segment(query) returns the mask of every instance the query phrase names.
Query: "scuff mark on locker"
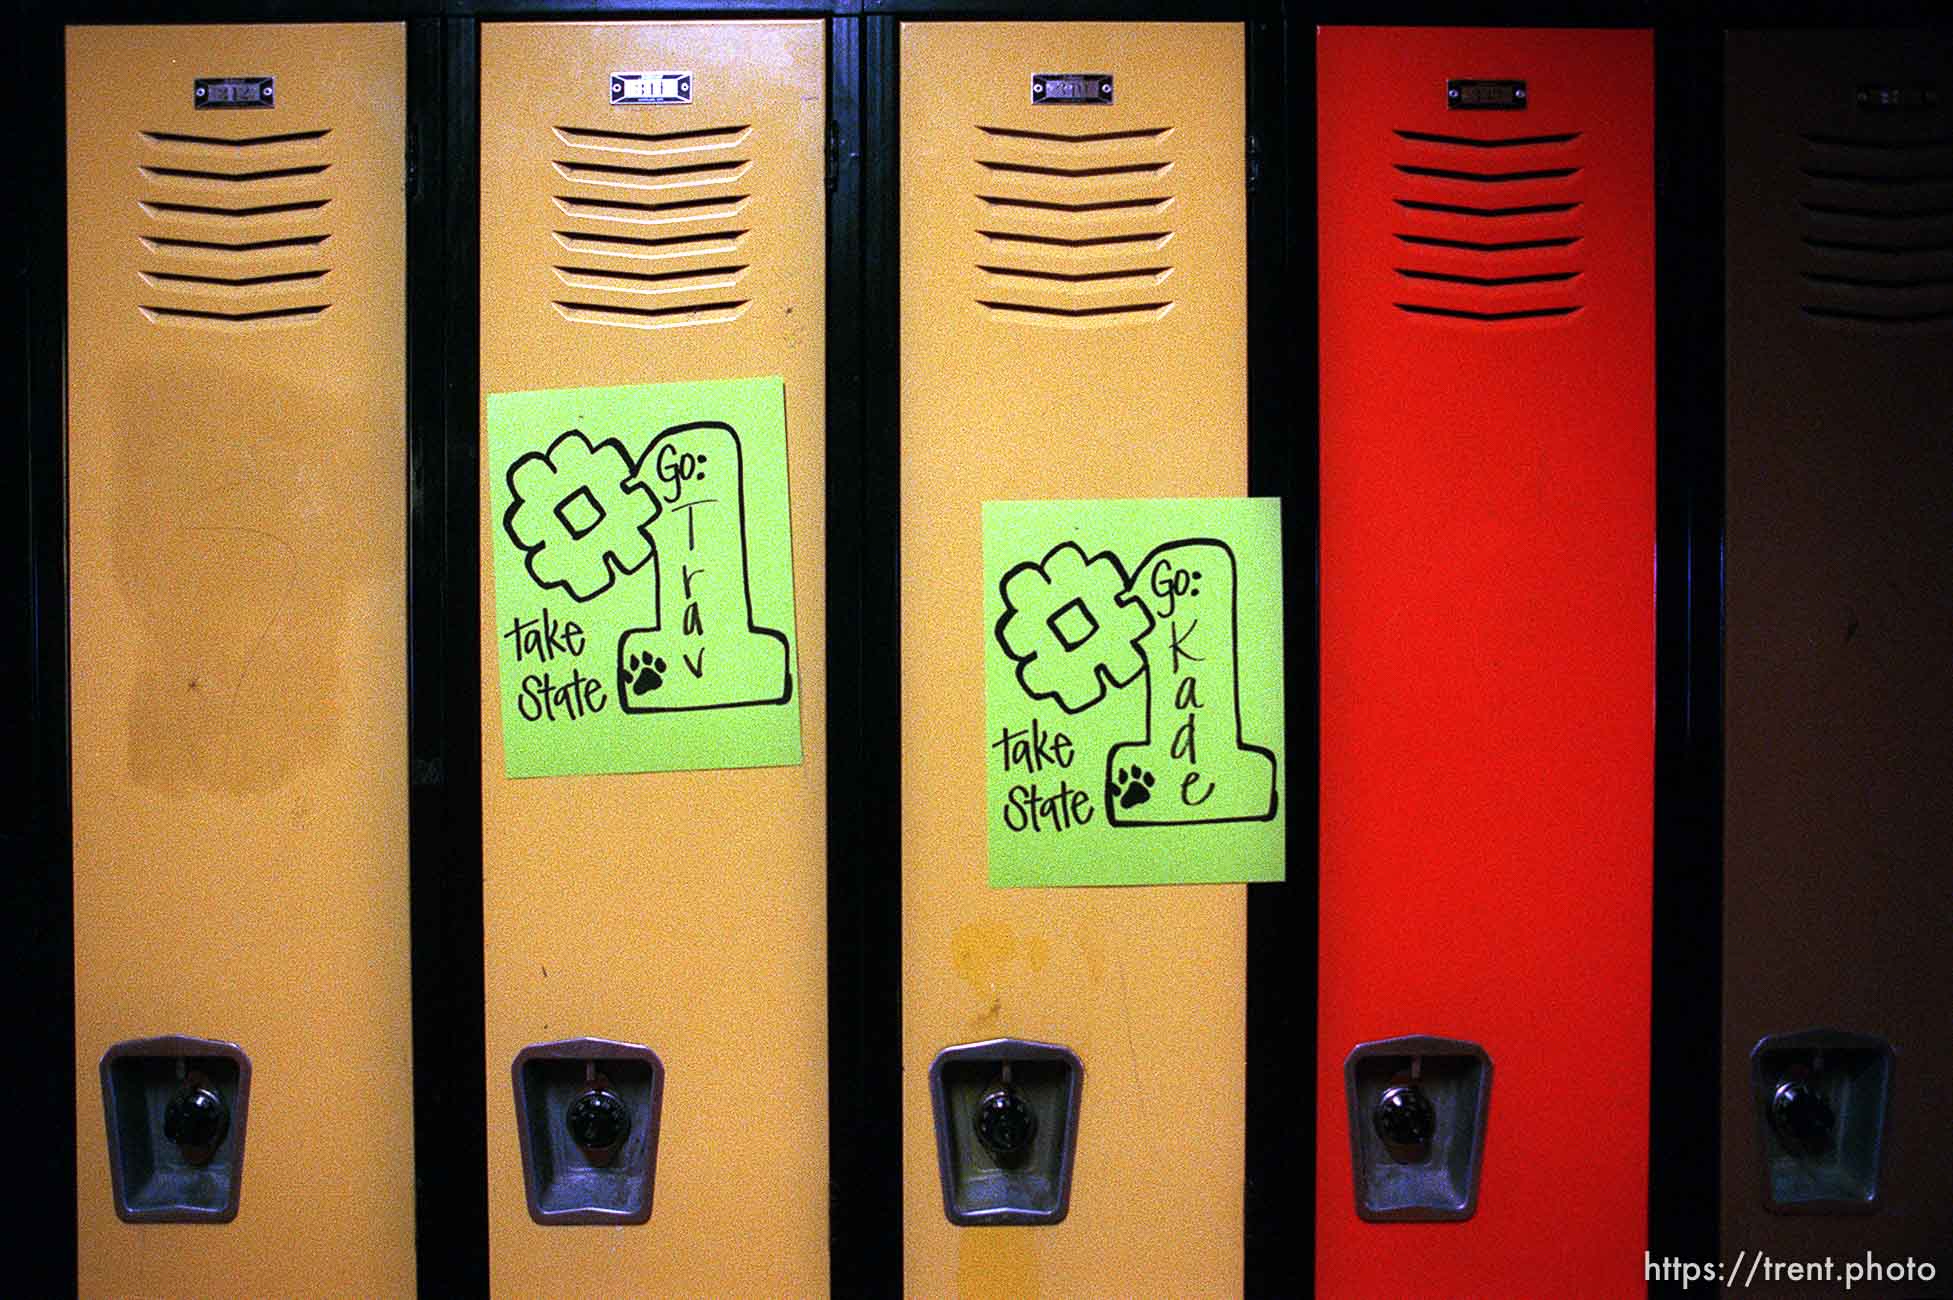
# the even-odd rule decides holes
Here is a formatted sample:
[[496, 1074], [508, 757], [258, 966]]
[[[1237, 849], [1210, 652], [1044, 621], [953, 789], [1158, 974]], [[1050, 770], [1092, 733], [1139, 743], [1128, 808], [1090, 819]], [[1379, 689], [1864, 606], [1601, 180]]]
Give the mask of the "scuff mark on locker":
[[1108, 964], [1105, 942], [1088, 918], [1080, 922], [1077, 934], [1077, 942], [1085, 963], [1089, 981], [1095, 987], [1103, 984]]
[[175, 357], [149, 361], [127, 378], [123, 428], [168, 430], [166, 436], [116, 439], [113, 565], [133, 634], [126, 722], [130, 779], [161, 790], [203, 789], [242, 796], [274, 790], [335, 752], [343, 698], [338, 652], [360, 596], [353, 586], [375, 562], [373, 541], [333, 517], [348, 504], [329, 498], [325, 485], [358, 471], [343, 440], [297, 432], [345, 427], [337, 396], [323, 389], [285, 393], [272, 402], [230, 366]]
[[960, 926], [951, 937], [951, 956], [953, 968], [979, 998], [996, 999], [998, 979], [1003, 969], [1017, 953], [1017, 943], [1014, 931], [1004, 923], [977, 921]]

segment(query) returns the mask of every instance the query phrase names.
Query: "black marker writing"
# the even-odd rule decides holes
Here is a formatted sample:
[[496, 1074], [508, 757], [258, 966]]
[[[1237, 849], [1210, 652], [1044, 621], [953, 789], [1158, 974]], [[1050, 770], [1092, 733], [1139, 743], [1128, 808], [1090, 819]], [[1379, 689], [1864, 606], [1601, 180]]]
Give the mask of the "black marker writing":
[[514, 642], [516, 662], [533, 659], [547, 663], [560, 654], [579, 656], [584, 652], [586, 638], [583, 629], [576, 621], [558, 620], [546, 606], [538, 618], [527, 619], [517, 616], [502, 638]]

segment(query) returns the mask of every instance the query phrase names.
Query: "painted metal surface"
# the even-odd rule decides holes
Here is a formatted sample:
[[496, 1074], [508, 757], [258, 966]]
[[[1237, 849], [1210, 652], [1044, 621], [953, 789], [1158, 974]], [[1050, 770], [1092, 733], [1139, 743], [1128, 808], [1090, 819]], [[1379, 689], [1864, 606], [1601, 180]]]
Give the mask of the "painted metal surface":
[[[1853, 1295], [1953, 1296], [1953, 1172], [1941, 1081], [1953, 1072], [1953, 993], [1936, 974], [1953, 916], [1953, 880], [1946, 868], [1953, 744], [1944, 718], [1952, 661], [1953, 460], [1945, 433], [1953, 402], [1950, 178], [1953, 174], [1953, 62], [1946, 45], [1910, 32], [1730, 32], [1727, 42], [1727, 427], [1722, 1226], [1723, 1250], [1862, 1263], [1930, 1262], [1938, 1274], [1861, 1277]], [[1762, 1037], [1813, 1029], [1881, 1036], [1895, 1053], [1876, 1213], [1783, 1217], [1767, 1211], [1750, 1055]], [[1859, 99], [1880, 86], [1902, 92], [1911, 102], [1889, 110]], [[1783, 1280], [1758, 1294], [1794, 1295], [1811, 1287]]]
[[[827, 1287], [828, 1170], [825, 1042], [824, 229], [825, 30], [818, 20], [615, 24], [485, 23], [482, 35], [482, 390], [490, 392], [783, 374], [786, 392], [803, 761], [799, 767], [530, 780], [504, 777], [500, 709], [491, 673], [482, 694], [486, 1022], [492, 1287], [501, 1295], [547, 1294], [569, 1286], [604, 1294], [811, 1294]], [[646, 1044], [667, 1067], [653, 1217], [641, 1227], [563, 1229], [537, 1226], [528, 1215], [510, 1095], [510, 1063], [524, 1044], [582, 1034]], [[689, 71], [690, 105], [611, 106], [614, 72]], [[497, 662], [492, 574], [482, 570], [482, 663]], [[669, 192], [604, 167], [657, 168], [695, 164]], [[658, 202], [698, 200], [639, 221], [607, 201]], [[651, 281], [632, 277], [668, 271], [692, 277]]]
[[[1318, 35], [1321, 304], [1321, 819], [1316, 1282], [1322, 1295], [1642, 1294], [1646, 1220], [1653, 727], [1654, 489], [1652, 46], [1647, 32], [1324, 28]], [[1363, 1223], [1355, 1212], [1341, 1065], [1354, 1044], [1413, 1031], [1474, 1040], [1498, 1063], [1476, 1213], [1465, 1223]], [[1524, 80], [1527, 108], [1477, 111], [1447, 106], [1452, 80]]]
[[[411, 1291], [414, 1273], [406, 835], [403, 28], [368, 26], [76, 28], [68, 32], [68, 402], [79, 1278], [82, 1294], [291, 1294], [320, 1286], [376, 1296]], [[112, 1042], [185, 1033], [237, 1042], [254, 1063], [248, 1174], [237, 1219], [225, 1225], [125, 1225], [112, 1212], [97, 1062]], [[195, 77], [246, 74], [276, 78], [273, 109], [197, 110]]]
[[[1230, 24], [909, 23], [901, 28], [902, 697], [904, 1182], [905, 1282], [911, 1294], [1014, 1297], [1126, 1294], [1136, 1282], [1163, 1293], [1227, 1293], [1241, 1285], [1245, 904], [1242, 886], [994, 891], [986, 883], [980, 502], [997, 499], [1234, 496], [1246, 491], [1244, 33]], [[944, 1216], [927, 1079], [931, 1059], [946, 1046], [1002, 1035], [1062, 1043], [1078, 1052], [1088, 1075], [1068, 1218], [1057, 1227], [954, 1228]], [[1036, 74], [1111, 72], [1113, 104], [1033, 104]], [[1120, 201], [1130, 205], [1081, 210], [1053, 206]]]

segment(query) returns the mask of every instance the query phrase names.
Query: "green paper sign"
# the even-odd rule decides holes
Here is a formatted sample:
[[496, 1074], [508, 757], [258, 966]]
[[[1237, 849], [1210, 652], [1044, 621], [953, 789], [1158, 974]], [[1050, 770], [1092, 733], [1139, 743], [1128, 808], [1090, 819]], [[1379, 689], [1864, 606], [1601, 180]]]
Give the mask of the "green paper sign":
[[1284, 879], [1284, 660], [1280, 501], [1272, 499], [991, 502], [983, 504], [989, 880], [996, 887], [1269, 881]]
[[773, 378], [491, 394], [487, 406], [491, 525], [506, 770], [510, 777], [791, 765], [801, 761], [783, 380]]

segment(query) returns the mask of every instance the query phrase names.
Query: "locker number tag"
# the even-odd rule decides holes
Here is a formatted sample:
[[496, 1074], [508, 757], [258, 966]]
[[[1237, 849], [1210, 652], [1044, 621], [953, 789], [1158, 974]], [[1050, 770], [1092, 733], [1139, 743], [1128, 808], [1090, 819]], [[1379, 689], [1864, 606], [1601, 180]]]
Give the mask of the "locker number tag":
[[660, 71], [656, 72], [623, 72], [610, 74], [610, 103], [615, 106], [679, 105], [692, 103], [692, 75], [687, 71]]
[[1448, 108], [1456, 110], [1525, 110], [1528, 106], [1527, 86], [1525, 80], [1450, 79], [1446, 85], [1446, 100]]
[[1031, 83], [1031, 101], [1033, 105], [1056, 104], [1113, 104], [1113, 76], [1108, 73], [1079, 73], [1075, 74], [1034, 74]]
[[1860, 109], [1876, 112], [1907, 112], [1930, 111], [1938, 108], [1941, 101], [1937, 87], [1929, 84], [1905, 86], [1865, 84], [1858, 87], [1855, 101]]
[[195, 78], [193, 85], [193, 104], [196, 109], [270, 108], [274, 106], [274, 77], [268, 76]]

